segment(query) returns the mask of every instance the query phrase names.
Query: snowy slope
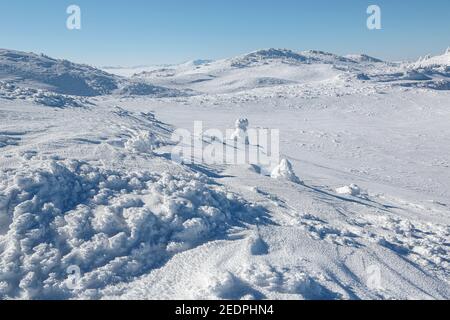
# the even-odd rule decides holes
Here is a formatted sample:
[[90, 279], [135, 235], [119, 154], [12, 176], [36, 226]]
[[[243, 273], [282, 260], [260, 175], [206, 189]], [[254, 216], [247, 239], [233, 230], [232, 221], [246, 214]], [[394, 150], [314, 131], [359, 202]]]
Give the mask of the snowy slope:
[[[268, 49], [254, 52], [233, 58], [215, 61], [209, 61], [194, 65], [186, 64], [154, 70], [137, 74], [133, 77], [140, 79], [145, 79], [155, 84], [176, 88], [188, 88], [200, 93], [230, 93], [244, 91], [262, 87], [274, 87], [302, 83], [334, 80], [339, 75], [344, 74], [350, 70], [357, 74], [361, 63], [350, 59], [319, 51], [307, 51], [299, 53], [284, 49]], [[364, 68], [370, 68], [370, 66], [364, 64]]]
[[[401, 85], [408, 83], [427, 83], [434, 80], [406, 80], [393, 76], [405, 67], [353, 56], [344, 58], [318, 51], [299, 52], [263, 50], [258, 53], [214, 62], [189, 63], [140, 76], [145, 81], [177, 90], [195, 90], [201, 94], [172, 97], [103, 95], [92, 98], [63, 95], [39, 89], [22, 87], [4, 70], [0, 94], [0, 297], [30, 299], [210, 299], [450, 299], [450, 193], [449, 148], [450, 91]], [[170, 137], [177, 128], [192, 129], [194, 121], [203, 121], [205, 128], [230, 129], [240, 118], [248, 118], [250, 128], [279, 128], [281, 157], [287, 160], [281, 170], [292, 170], [299, 179], [287, 174], [270, 175], [270, 171], [254, 165], [187, 163], [170, 160], [174, 142]], [[36, 98], [50, 96], [72, 98], [77, 107], [66, 108], [43, 106]], [[231, 142], [226, 138], [208, 142], [218, 147]], [[69, 273], [77, 268], [81, 273], [75, 284]], [[260, 148], [256, 141], [249, 140], [251, 148]], [[361, 80], [360, 73], [365, 73], [370, 80]], [[245, 149], [245, 144], [237, 144], [237, 150]], [[237, 60], [246, 66], [233, 67]], [[210, 75], [210, 80], [198, 81], [206, 75]]]
[[40, 55], [4, 49], [0, 49], [0, 81], [6, 81], [11, 84], [24, 88], [39, 89], [60, 94], [80, 96], [96, 96], [116, 93], [121, 94], [148, 95], [176, 95], [175, 91], [145, 83], [139, 83], [122, 78], [105, 72], [90, 66], [78, 64], [65, 60], [60, 60], [54, 59], [42, 54]]
[[448, 90], [450, 86], [450, 75], [447, 64], [448, 58], [448, 53], [437, 57], [430, 57], [414, 64], [389, 63], [365, 54], [341, 56], [321, 51], [313, 50], [299, 52], [283, 49], [267, 49], [253, 52], [232, 58], [197, 64], [190, 63], [154, 69], [135, 74], [133, 78], [176, 89], [189, 89], [200, 94], [205, 93], [212, 94], [235, 93], [261, 88], [289, 86], [314, 82], [319, 83], [327, 83], [336, 82], [337, 86], [341, 80], [350, 78], [362, 81], [372, 81], [378, 83], [389, 83], [394, 86], [427, 88], [437, 90]]

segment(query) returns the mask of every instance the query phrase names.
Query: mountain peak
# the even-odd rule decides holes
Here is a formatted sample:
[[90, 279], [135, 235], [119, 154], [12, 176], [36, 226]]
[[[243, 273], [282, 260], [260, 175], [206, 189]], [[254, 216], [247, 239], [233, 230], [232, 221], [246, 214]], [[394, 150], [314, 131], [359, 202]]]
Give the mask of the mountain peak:
[[264, 49], [252, 52], [232, 59], [232, 67], [245, 67], [257, 64], [264, 64], [270, 61], [288, 61], [294, 63], [303, 63], [307, 61], [307, 58], [301, 54], [300, 54], [288, 49], [280, 49], [271, 48], [267, 49]]
[[349, 54], [351, 55], [347, 55], [344, 57], [353, 60], [357, 62], [366, 62], [375, 63], [379, 63], [383, 62], [383, 60], [364, 54]]
[[351, 64], [365, 62], [382, 62], [384, 61], [363, 54], [359, 55], [346, 56], [346, 57], [323, 51], [317, 50], [310, 50], [299, 52], [287, 49], [281, 49], [272, 48], [268, 49], [264, 49], [256, 51], [231, 59], [233, 67], [246, 67], [264, 64], [277, 61], [292, 64], [309, 64], [313, 63], [334, 64]]

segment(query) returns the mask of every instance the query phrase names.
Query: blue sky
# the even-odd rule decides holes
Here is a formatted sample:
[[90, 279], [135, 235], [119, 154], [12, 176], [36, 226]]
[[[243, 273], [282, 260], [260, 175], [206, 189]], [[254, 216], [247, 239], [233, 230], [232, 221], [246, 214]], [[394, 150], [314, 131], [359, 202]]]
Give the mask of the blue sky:
[[[0, 47], [5, 48], [45, 53], [52, 56], [97, 65], [134, 65], [172, 63], [201, 58], [223, 58], [259, 49], [272, 47], [298, 50], [317, 49], [342, 54], [362, 52], [388, 60], [413, 59], [428, 53], [435, 54], [442, 52], [450, 45], [450, 1], [445, 0], [219, 0], [34, 0], [0, 0]], [[382, 30], [369, 31], [366, 27], [366, 10], [369, 4], [378, 4], [382, 11]], [[80, 5], [82, 12], [82, 30], [71, 31], [66, 28], [66, 8], [72, 4]]]

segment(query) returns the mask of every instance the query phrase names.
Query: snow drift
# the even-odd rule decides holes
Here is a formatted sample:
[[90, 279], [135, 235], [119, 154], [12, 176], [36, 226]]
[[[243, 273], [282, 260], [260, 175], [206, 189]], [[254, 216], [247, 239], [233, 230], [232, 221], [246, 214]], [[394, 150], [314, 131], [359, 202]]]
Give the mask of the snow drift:
[[[96, 290], [108, 284], [127, 281], [156, 267], [172, 254], [192, 247], [223, 233], [237, 220], [251, 220], [261, 212], [257, 208], [200, 175], [141, 172], [127, 173], [100, 169], [78, 161], [56, 162], [52, 161], [17, 172], [0, 172], [0, 218], [3, 228], [0, 232], [0, 298], [71, 298], [81, 291], [95, 298]], [[67, 269], [71, 266], [78, 266], [83, 274], [79, 288], [74, 291], [66, 287]]]

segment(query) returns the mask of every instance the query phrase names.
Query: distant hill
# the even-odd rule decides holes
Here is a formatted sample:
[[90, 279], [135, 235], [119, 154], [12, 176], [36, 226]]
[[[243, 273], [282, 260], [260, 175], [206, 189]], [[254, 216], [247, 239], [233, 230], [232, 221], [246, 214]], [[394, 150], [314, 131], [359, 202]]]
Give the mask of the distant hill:
[[29, 53], [11, 50], [0, 49], [0, 81], [7, 81], [19, 87], [38, 89], [43, 89], [52, 92], [62, 94], [88, 97], [95, 96], [113, 94], [148, 95], [176, 95], [181, 93], [165, 88], [152, 85], [148, 83], [141, 83], [109, 73], [87, 65], [74, 63], [66, 60], [60, 60], [52, 58], [42, 54]]

